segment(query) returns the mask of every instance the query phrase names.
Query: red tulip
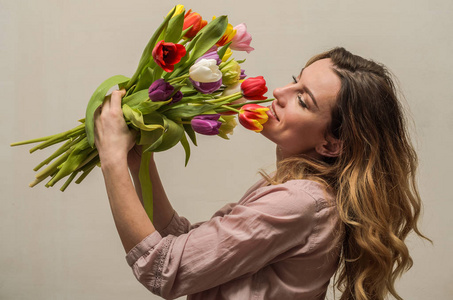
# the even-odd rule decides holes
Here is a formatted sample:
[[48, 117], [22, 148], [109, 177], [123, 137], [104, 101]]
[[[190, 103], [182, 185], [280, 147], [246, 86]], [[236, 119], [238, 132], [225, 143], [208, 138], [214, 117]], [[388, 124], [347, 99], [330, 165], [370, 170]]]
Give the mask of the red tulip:
[[264, 100], [268, 98], [263, 95], [268, 91], [268, 90], [266, 86], [266, 82], [263, 76], [259, 76], [255, 77], [251, 77], [247, 79], [242, 82], [241, 87], [242, 93], [245, 98], [251, 100]]
[[203, 27], [207, 25], [207, 21], [202, 19], [201, 15], [197, 14], [199, 13], [194, 12], [193, 13], [191, 9], [185, 14], [184, 19], [183, 30], [185, 30], [191, 26], [193, 27], [185, 34], [185, 37], [189, 38], [189, 39], [194, 37]]
[[162, 40], [157, 43], [152, 52], [153, 59], [164, 71], [168, 72], [172, 72], [174, 69], [174, 65], [177, 64], [186, 53], [186, 49], [183, 45], [171, 43], [166, 43]]
[[262, 124], [268, 121], [268, 116], [266, 112], [270, 109], [256, 104], [247, 104], [242, 106], [239, 113], [239, 121], [241, 125], [248, 129], [253, 131], [258, 132], [262, 131], [263, 127]]

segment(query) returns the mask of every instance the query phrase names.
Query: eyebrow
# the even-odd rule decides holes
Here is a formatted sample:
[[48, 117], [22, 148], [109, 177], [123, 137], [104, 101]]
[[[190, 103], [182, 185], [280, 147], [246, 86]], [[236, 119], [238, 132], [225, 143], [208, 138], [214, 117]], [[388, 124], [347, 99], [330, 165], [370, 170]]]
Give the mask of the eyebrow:
[[[317, 108], [319, 109], [317, 102], [314, 96], [313, 97], [313, 93], [304, 85], [304, 88], [303, 88], [311, 98]], [[303, 72], [305, 68], [302, 68], [302, 69], [299, 75], [299, 79], [300, 81]]]

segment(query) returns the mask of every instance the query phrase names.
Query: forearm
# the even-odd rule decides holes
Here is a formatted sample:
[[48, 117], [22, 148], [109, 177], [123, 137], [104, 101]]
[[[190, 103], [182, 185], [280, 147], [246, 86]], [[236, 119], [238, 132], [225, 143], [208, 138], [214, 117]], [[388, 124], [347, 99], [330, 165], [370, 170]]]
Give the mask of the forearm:
[[107, 192], [112, 212], [116, 227], [126, 253], [147, 236], [156, 230], [148, 217], [134, 189], [128, 170], [126, 159], [118, 160], [114, 163], [108, 163], [102, 164], [102, 170], [104, 177]]
[[[149, 171], [152, 184], [153, 194], [153, 206], [154, 210], [153, 223], [155, 227], [158, 231], [166, 228], [172, 219], [174, 212], [174, 210], [167, 196], [159, 175], [155, 162], [152, 160], [149, 166]], [[139, 169], [134, 169], [136, 170], [131, 169], [131, 174], [134, 181], [136, 192], [142, 203], [143, 202], [142, 197], [140, 184], [139, 177]]]

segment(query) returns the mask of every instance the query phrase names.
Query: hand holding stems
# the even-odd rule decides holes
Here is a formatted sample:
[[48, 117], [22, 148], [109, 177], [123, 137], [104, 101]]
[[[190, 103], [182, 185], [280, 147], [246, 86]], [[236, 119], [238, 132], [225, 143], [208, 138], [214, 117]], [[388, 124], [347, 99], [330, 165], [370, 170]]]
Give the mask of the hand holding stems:
[[[121, 108], [121, 97], [125, 95], [125, 91], [114, 91], [111, 96], [95, 114], [95, 144], [98, 149], [107, 192], [116, 226], [126, 253], [147, 236], [156, 230], [165, 228], [172, 219], [174, 211], [167, 197], [159, 177], [156, 166], [152, 156], [149, 168], [150, 176], [153, 186], [154, 205], [156, 213], [154, 220], [155, 228], [146, 213], [141, 202], [141, 193], [138, 175], [141, 157], [141, 147], [135, 144], [135, 131], [129, 129], [124, 120]], [[128, 171], [129, 167], [136, 187], [135, 191]]]
[[103, 104], [102, 108], [97, 110], [95, 114], [95, 144], [98, 149], [107, 192], [114, 220], [125, 251], [128, 252], [137, 244], [147, 236], [156, 230], [144, 210], [135, 190], [128, 172], [127, 157], [128, 152], [134, 146], [135, 136], [131, 133], [124, 120], [121, 108], [121, 98], [126, 93], [123, 91], [114, 91], [111, 96]]
[[98, 150], [102, 165], [109, 164], [114, 164], [126, 159], [129, 151], [135, 143], [135, 137], [137, 132], [128, 128], [124, 119], [121, 107], [121, 98], [125, 95], [126, 91], [124, 89], [114, 91], [95, 112], [95, 143]]

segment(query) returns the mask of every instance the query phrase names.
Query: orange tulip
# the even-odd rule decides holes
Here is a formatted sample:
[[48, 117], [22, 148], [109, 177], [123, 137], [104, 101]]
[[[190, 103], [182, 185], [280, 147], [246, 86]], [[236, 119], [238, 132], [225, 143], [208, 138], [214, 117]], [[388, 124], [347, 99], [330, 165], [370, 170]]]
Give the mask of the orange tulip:
[[202, 19], [201, 15], [189, 9], [189, 11], [185, 14], [184, 19], [183, 30], [185, 30], [191, 26], [193, 27], [185, 34], [185, 37], [190, 39], [194, 37], [203, 27], [207, 25], [207, 21]]

